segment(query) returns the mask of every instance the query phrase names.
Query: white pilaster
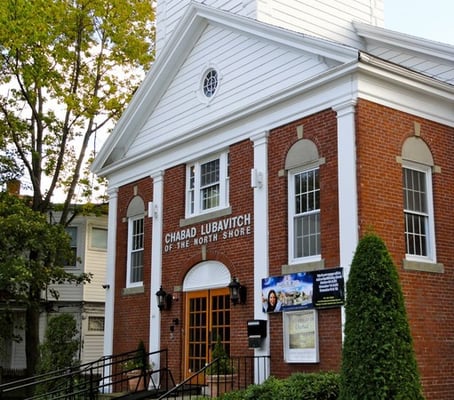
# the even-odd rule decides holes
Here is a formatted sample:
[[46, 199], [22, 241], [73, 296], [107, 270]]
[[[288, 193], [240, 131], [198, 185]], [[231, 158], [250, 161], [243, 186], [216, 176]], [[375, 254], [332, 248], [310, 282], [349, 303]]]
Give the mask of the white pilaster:
[[[262, 278], [269, 276], [269, 267], [268, 202], [268, 132], [263, 132], [252, 137], [254, 153], [254, 170], [251, 175], [251, 185], [254, 191], [254, 289], [253, 293], [254, 299], [254, 319], [268, 319], [262, 308]], [[270, 342], [268, 334], [261, 347], [255, 350], [255, 356], [270, 355]], [[268, 377], [264, 375], [269, 373], [269, 365], [263, 370], [255, 372], [256, 383], [260, 383]], [[261, 363], [255, 368], [264, 368]]]
[[[151, 279], [150, 286], [151, 290], [150, 297], [150, 327], [149, 348], [151, 352], [160, 350], [161, 334], [161, 326], [160, 311], [157, 304], [157, 298], [155, 294], [159, 289], [161, 285], [162, 273], [162, 242], [163, 220], [163, 197], [164, 175], [163, 171], [157, 171], [151, 175], [153, 182], [153, 213], [147, 216], [152, 220], [151, 252]], [[160, 368], [160, 361], [158, 355], [153, 361], [156, 369]]]
[[[105, 288], [106, 293], [105, 304], [105, 315], [104, 338], [104, 356], [113, 355], [114, 311], [115, 292], [116, 254], [116, 239], [117, 219], [118, 197], [118, 188], [114, 187], [115, 188], [109, 188], [108, 192], [109, 198], [108, 221], [107, 266]], [[110, 376], [110, 366], [106, 366], [104, 372], [104, 376]], [[104, 390], [109, 393], [112, 389], [107, 385]], [[110, 384], [110, 382], [106, 382], [106, 384]]]
[[[358, 243], [358, 210], [357, 187], [357, 174], [356, 163], [357, 163], [356, 150], [355, 111], [356, 101], [352, 100], [338, 105], [332, 109], [337, 112], [338, 164], [339, 218], [339, 235], [340, 265], [343, 269], [344, 278], [346, 283], [348, 279], [352, 259]], [[345, 320], [345, 315], [344, 308], [342, 308], [342, 325], [344, 328]]]

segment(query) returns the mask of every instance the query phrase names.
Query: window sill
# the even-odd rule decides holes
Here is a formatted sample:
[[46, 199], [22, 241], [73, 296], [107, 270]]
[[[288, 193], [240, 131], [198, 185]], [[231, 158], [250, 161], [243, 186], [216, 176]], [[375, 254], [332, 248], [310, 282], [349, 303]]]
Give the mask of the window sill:
[[233, 212], [232, 211], [231, 207], [227, 207], [222, 209], [207, 213], [198, 215], [196, 216], [183, 219], [180, 220], [180, 227], [184, 227], [202, 222], [211, 219], [219, 218], [224, 216], [229, 215]]
[[141, 286], [126, 288], [125, 287], [122, 291], [122, 295], [128, 295], [141, 294], [145, 292], [144, 287], [143, 285]]
[[313, 271], [320, 270], [325, 268], [324, 261], [324, 259], [320, 259], [322, 260], [296, 264], [286, 265], [282, 265], [281, 270], [283, 275], [288, 274], [300, 272], [308, 272]]
[[417, 261], [413, 261], [404, 259], [403, 262], [403, 266], [404, 270], [411, 271], [416, 271], [436, 273], [444, 273], [444, 265], [441, 263], [432, 263]]

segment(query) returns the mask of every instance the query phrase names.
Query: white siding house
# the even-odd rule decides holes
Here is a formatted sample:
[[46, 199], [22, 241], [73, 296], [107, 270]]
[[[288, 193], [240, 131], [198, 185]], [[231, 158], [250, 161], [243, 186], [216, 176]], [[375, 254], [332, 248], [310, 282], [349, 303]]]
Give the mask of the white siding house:
[[[92, 274], [91, 283], [83, 285], [64, 285], [52, 286], [53, 289], [57, 289], [59, 293], [58, 300], [51, 297], [49, 289], [42, 297], [47, 300], [47, 304], [40, 317], [40, 339], [43, 340], [48, 320], [58, 313], [70, 313], [76, 318], [81, 343], [78, 356], [81, 363], [86, 363], [100, 358], [103, 354], [104, 319], [105, 290], [103, 286], [105, 282], [107, 255], [107, 215], [92, 216], [76, 216], [67, 229], [72, 238], [71, 245], [77, 257], [77, 262], [70, 266], [66, 267], [67, 271], [75, 274], [86, 273]], [[25, 350], [25, 340], [18, 342], [12, 341], [4, 344], [4, 351], [0, 355], [0, 366], [9, 369], [25, 369], [26, 365]], [[15, 334], [24, 338], [23, 326], [25, 325], [25, 312], [18, 309], [16, 313], [16, 318], [14, 330]], [[55, 212], [53, 218], [57, 217]]]

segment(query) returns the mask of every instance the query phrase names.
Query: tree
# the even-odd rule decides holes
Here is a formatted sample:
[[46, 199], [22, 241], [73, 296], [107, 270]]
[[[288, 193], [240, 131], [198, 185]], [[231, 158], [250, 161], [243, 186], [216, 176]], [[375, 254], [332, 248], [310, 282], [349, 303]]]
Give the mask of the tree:
[[353, 259], [347, 285], [345, 336], [342, 358], [340, 400], [364, 400], [373, 399], [414, 400], [423, 399], [422, 391], [414, 352], [412, 339], [406, 313], [403, 296], [396, 268], [383, 241], [376, 234], [369, 233], [360, 240]]
[[[77, 336], [79, 332], [77, 328], [75, 318], [70, 314], [65, 313], [51, 317], [46, 329], [44, 341], [40, 348], [40, 358], [38, 372], [42, 374], [63, 369], [68, 369], [73, 366], [77, 365], [76, 355], [80, 345], [80, 341]], [[34, 394], [46, 395], [50, 393], [56, 393], [61, 394], [58, 390], [66, 389], [68, 382], [68, 377], [62, 376], [61, 379], [44, 382], [38, 385], [37, 390]]]
[[48, 291], [54, 298], [58, 298], [58, 292], [48, 286], [53, 284], [72, 283], [81, 284], [90, 281], [90, 276], [86, 274], [77, 275], [69, 273], [62, 266], [63, 260], [68, 259], [72, 256], [69, 237], [61, 224], [50, 224], [47, 220], [45, 215], [32, 209], [26, 201], [3, 192], [0, 196], [0, 300], [5, 307], [4, 317], [8, 318], [10, 309], [20, 306], [24, 307], [26, 316], [25, 333], [27, 368], [29, 374], [34, 374], [38, 358], [39, 335], [39, 318], [40, 312], [46, 305], [42, 298], [43, 291]]
[[46, 330], [44, 342], [40, 347], [41, 356], [39, 366], [39, 372], [44, 373], [70, 367], [76, 365], [76, 355], [81, 341], [77, 338], [78, 331], [75, 318], [71, 314], [64, 313], [53, 317], [50, 319]]
[[70, 204], [76, 200], [76, 188], [84, 188], [83, 194], [90, 199], [93, 189], [85, 164], [94, 154], [87, 154], [90, 142], [98, 132], [106, 131], [119, 117], [153, 58], [154, 24], [154, 12], [151, 0], [5, 0], [0, 2], [0, 69], [0, 163], [5, 164], [14, 161], [8, 169], [19, 170], [23, 168], [31, 181], [33, 195], [31, 205], [33, 210], [45, 212], [49, 209], [52, 197], [57, 189], [63, 188], [66, 194], [60, 222], [66, 224], [70, 216]]

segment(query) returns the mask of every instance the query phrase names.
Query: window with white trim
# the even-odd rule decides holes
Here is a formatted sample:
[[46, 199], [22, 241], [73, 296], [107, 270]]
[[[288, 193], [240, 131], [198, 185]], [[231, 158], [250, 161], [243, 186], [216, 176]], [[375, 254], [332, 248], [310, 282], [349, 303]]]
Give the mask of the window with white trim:
[[107, 229], [103, 228], [96, 227], [92, 227], [91, 231], [90, 246], [90, 247], [95, 249], [106, 250], [107, 248]]
[[76, 267], [77, 265], [77, 259], [78, 255], [77, 254], [78, 248], [77, 244], [78, 240], [78, 228], [73, 226], [69, 227], [64, 228], [70, 237], [71, 256], [70, 259], [65, 260], [65, 266], [68, 267]]
[[143, 273], [144, 237], [144, 219], [143, 215], [128, 218], [128, 257], [127, 280], [127, 287], [140, 286], [143, 284]]
[[319, 167], [305, 170], [301, 169], [289, 171], [289, 236], [290, 258], [291, 263], [303, 262], [319, 260], [321, 256], [320, 239], [320, 188]]
[[408, 162], [403, 165], [403, 187], [405, 230], [406, 258], [410, 260], [423, 261], [435, 261], [434, 219], [433, 214], [432, 191], [432, 174], [431, 167]]
[[187, 165], [186, 194], [186, 216], [194, 216], [227, 207], [229, 203], [228, 199], [229, 191], [229, 155], [227, 152], [209, 158], [192, 163]]

